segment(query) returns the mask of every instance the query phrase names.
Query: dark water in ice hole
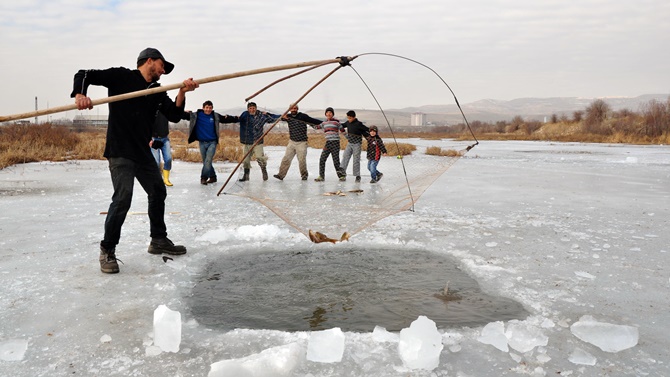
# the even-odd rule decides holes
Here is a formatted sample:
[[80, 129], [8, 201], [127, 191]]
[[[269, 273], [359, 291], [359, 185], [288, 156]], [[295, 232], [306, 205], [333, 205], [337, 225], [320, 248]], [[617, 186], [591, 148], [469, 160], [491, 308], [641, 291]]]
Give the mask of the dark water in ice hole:
[[[371, 332], [377, 324], [392, 332], [406, 327], [420, 315], [424, 315], [436, 322], [438, 328], [451, 328], [465, 326], [479, 326], [496, 320], [524, 319], [528, 314], [520, 304], [508, 298], [492, 296], [481, 292], [476, 281], [460, 270], [450, 257], [420, 250], [381, 249], [361, 250], [352, 248], [325, 251], [321, 249], [298, 251], [249, 252], [222, 256], [208, 265], [199, 277], [190, 297], [192, 313], [199, 323], [212, 328], [231, 329], [235, 328], [268, 329], [287, 331], [309, 331], [339, 327], [344, 331]], [[442, 294], [448, 281], [448, 296]]]

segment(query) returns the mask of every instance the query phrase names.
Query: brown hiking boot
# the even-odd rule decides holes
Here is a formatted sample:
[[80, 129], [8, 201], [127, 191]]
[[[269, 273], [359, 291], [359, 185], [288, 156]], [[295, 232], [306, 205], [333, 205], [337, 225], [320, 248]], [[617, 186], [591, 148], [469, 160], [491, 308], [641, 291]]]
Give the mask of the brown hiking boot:
[[113, 249], [109, 251], [101, 246], [100, 249], [100, 254], [99, 259], [101, 271], [104, 273], [119, 273], [119, 267], [117, 261], [121, 261], [116, 259], [115, 254], [115, 250]]
[[187, 251], [185, 247], [181, 245], [174, 245], [174, 243], [166, 237], [164, 238], [152, 238], [148, 249], [148, 253], [153, 254], [161, 254], [163, 253], [173, 255], [178, 255], [185, 254]]
[[250, 169], [246, 169], [245, 167], [243, 177], [238, 180], [240, 181], [248, 181], [249, 179]]

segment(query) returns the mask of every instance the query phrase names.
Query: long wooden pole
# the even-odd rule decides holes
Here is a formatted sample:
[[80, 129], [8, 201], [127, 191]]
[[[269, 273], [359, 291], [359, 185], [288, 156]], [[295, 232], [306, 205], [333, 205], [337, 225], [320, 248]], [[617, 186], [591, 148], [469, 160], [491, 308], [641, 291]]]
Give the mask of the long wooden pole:
[[[209, 77], [201, 79], [195, 80], [198, 84], [202, 84], [258, 74], [298, 68], [336, 63], [343, 64], [343, 58], [331, 59], [290, 64], [263, 68]], [[179, 83], [122, 94], [91, 101], [94, 106], [138, 97], [167, 91], [181, 88], [185, 84]], [[62, 106], [25, 113], [4, 116], [0, 116], [0, 122], [22, 119], [52, 114], [77, 109], [76, 104]]]

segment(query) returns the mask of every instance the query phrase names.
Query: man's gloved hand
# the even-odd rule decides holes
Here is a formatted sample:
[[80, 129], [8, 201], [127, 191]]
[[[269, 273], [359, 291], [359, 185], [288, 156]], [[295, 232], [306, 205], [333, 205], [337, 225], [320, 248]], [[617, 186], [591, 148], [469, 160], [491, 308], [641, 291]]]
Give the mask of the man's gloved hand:
[[155, 140], [152, 141], [152, 143], [151, 147], [154, 149], [159, 149], [165, 144], [160, 140], [155, 139]]

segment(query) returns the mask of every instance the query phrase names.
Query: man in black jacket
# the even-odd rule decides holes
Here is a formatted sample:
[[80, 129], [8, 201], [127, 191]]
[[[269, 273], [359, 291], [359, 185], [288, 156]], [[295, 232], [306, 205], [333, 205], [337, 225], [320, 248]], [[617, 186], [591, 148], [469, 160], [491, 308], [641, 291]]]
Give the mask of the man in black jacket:
[[[179, 245], [175, 245], [167, 237], [167, 232], [164, 220], [166, 189], [150, 149], [153, 123], [158, 110], [173, 122], [178, 122], [184, 110], [186, 92], [194, 90], [199, 85], [190, 78], [183, 82], [175, 101], [171, 100], [165, 92], [156, 93], [110, 103], [107, 133], [104, 155], [108, 160], [114, 192], [105, 222], [103, 239], [100, 244], [100, 254], [99, 259], [101, 271], [105, 273], [119, 273], [119, 268], [114, 250], [120, 239], [121, 229], [132, 201], [134, 180], [137, 179], [147, 194], [151, 241], [148, 250], [152, 255], [165, 253], [175, 255], [186, 253], [186, 247]], [[92, 101], [87, 95], [88, 85], [99, 85], [107, 88], [109, 97], [159, 86], [157, 82], [162, 74], [169, 74], [175, 66], [166, 60], [160, 52], [153, 48], [148, 48], [139, 53], [136, 70], [120, 67], [97, 70], [80, 70], [75, 74], [72, 95], [79, 110], [93, 109]]]
[[351, 110], [346, 113], [347, 117], [347, 121], [341, 125], [345, 128], [347, 132], [346, 136], [348, 143], [343, 153], [341, 167], [345, 173], [348, 166], [349, 161], [353, 156], [353, 174], [355, 177], [356, 182], [360, 182], [360, 161], [362, 138], [369, 136], [369, 130], [364, 124], [357, 119], [355, 111]]
[[289, 112], [283, 119], [288, 123], [289, 135], [289, 141], [286, 148], [285, 154], [281, 162], [278, 174], [273, 175], [279, 180], [283, 180], [289, 169], [293, 158], [297, 155], [299, 165], [299, 169], [302, 180], [308, 180], [308, 173], [306, 161], [308, 136], [307, 135], [307, 124], [314, 125], [319, 125], [322, 121], [311, 117], [306, 114], [298, 112], [298, 104], [292, 104]]

